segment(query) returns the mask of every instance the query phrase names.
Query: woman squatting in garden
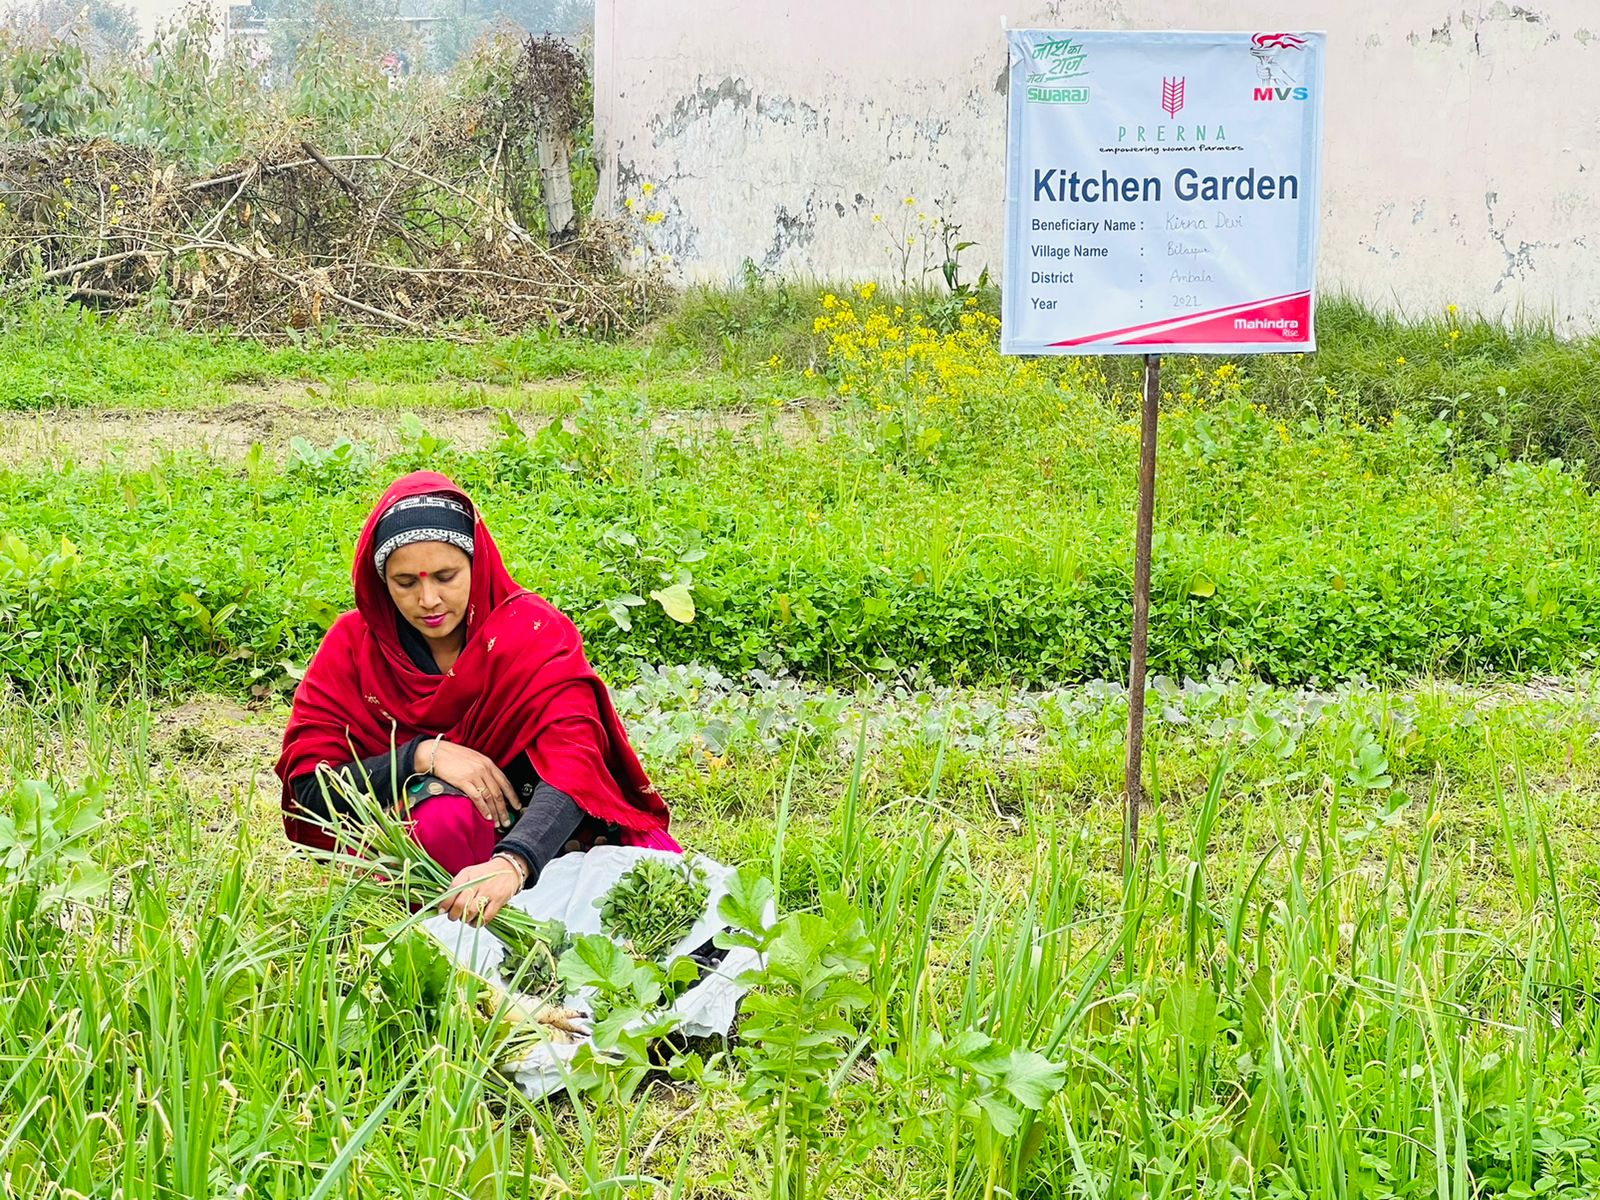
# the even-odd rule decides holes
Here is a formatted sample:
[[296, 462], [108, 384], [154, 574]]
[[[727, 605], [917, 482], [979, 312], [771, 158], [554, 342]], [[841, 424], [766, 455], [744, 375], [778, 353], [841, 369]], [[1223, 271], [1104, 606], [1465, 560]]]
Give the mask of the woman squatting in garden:
[[443, 475], [420, 471], [394, 482], [368, 518], [357, 545], [353, 570], [356, 607], [331, 626], [298, 688], [278, 765], [286, 833], [296, 843], [325, 851], [336, 847], [330, 828], [356, 819], [349, 789], [396, 807], [408, 820], [414, 840], [453, 876], [453, 895], [441, 908], [456, 919], [485, 923], [559, 853], [611, 842], [677, 852], [666, 805], [638, 762], [605, 686], [584, 657], [580, 636], [571, 619], [513, 579], [469, 497]]

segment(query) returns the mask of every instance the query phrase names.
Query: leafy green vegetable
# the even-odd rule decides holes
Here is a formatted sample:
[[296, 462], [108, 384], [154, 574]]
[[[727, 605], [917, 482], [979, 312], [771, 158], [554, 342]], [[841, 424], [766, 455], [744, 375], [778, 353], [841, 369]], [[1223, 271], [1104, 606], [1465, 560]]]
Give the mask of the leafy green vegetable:
[[565, 925], [558, 921], [541, 921], [528, 928], [517, 925], [495, 931], [507, 948], [499, 969], [504, 980], [522, 993], [541, 994], [550, 990], [557, 981], [557, 966], [562, 956], [573, 944]]
[[600, 910], [602, 928], [640, 958], [655, 959], [681, 940], [705, 913], [709, 892], [703, 867], [690, 855], [675, 861], [649, 855], [624, 874], [597, 903]]
[[[241, 456], [182, 452], [160, 464], [94, 447], [48, 471], [15, 454], [0, 470], [0, 669], [34, 686], [58, 669], [146, 670], [156, 690], [224, 689], [286, 696], [328, 625], [349, 603], [349, 543], [384, 484], [419, 464], [444, 468], [474, 495], [514, 572], [547, 581], [549, 597], [578, 623], [596, 667], [618, 679], [645, 663], [700, 663], [734, 675], [776, 664], [812, 678], [916, 668], [938, 682], [1021, 680], [1061, 684], [1124, 675], [1137, 439], [1114, 373], [1070, 359], [1009, 385], [990, 348], [976, 347], [946, 364], [967, 380], [959, 394], [909, 397], [946, 426], [930, 463], [884, 471], [875, 409], [841, 401], [820, 429], [728, 429], [732, 442], [662, 430], [651, 409], [730, 402], [757, 410], [788, 394], [783, 376], [713, 376], [714, 401], [657, 376], [645, 351], [549, 341], [454, 352], [397, 344], [334, 352], [139, 336], [41, 314], [10, 335], [0, 314], [0, 404], [111, 403], [224, 403], [227, 378], [300, 372], [347, 390], [349, 375], [383, 381], [343, 443], [302, 423], [301, 441]], [[1443, 672], [1569, 673], [1594, 663], [1600, 577], [1592, 568], [1600, 496], [1585, 484], [1598, 469], [1516, 409], [1564, 390], [1571, 401], [1595, 393], [1596, 356], [1521, 338], [1494, 345], [1497, 362], [1443, 361], [1391, 420], [1396, 389], [1423, 381], [1421, 345], [1369, 368], [1388, 391], [1352, 391], [1361, 338], [1345, 332], [1338, 378], [1287, 380], [1275, 356], [1203, 369], [1175, 359], [1161, 429], [1162, 499], [1151, 610], [1153, 674], [1201, 678], [1231, 662], [1250, 676], [1292, 682]], [[448, 414], [402, 415], [481, 401], [459, 375], [503, 381], [567, 370], [594, 378], [592, 389], [520, 406], [477, 446]], [[1383, 325], [1385, 339], [1428, 341], [1428, 331]], [[1482, 402], [1504, 410], [1491, 431], [1470, 408]], [[1459, 384], [1472, 375], [1491, 385], [1468, 402]], [[1564, 381], [1545, 373], [1558, 358], [1570, 368]]]

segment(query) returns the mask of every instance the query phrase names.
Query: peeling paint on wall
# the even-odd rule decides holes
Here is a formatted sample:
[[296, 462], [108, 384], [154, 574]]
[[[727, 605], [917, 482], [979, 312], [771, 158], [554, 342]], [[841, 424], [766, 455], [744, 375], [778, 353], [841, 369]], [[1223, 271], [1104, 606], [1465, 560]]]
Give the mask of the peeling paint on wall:
[[678, 99], [665, 119], [654, 122], [657, 145], [682, 137], [692, 124], [710, 116], [725, 104], [736, 111], [749, 107], [753, 96], [748, 86], [737, 78], [724, 78], [717, 86], [704, 88]]
[[[1000, 266], [1007, 77], [1000, 16], [1014, 26], [1217, 28], [1214, 0], [930, 0], [917, 7], [824, 0], [798, 7], [771, 0], [699, 0], [693, 5], [597, 0], [596, 139], [603, 174], [596, 210], [614, 213], [649, 180], [665, 218], [644, 232], [684, 280], [734, 280], [746, 262], [774, 272], [842, 280], [916, 275], [895, 253], [890, 226], [903, 215], [905, 197], [961, 226], [966, 274]], [[1587, 231], [1600, 228], [1600, 190], [1590, 186], [1600, 147], [1590, 85], [1596, 62], [1595, 0], [1489, 0], [1481, 5], [1379, 6], [1331, 0], [1313, 18], [1329, 35], [1321, 273], [1324, 286], [1411, 311], [1443, 306], [1537, 313], [1567, 330], [1600, 328], [1600, 265], [1584, 250]], [[1265, 0], [1238, 0], [1225, 25], [1277, 28], [1282, 8]]]
[[800, 213], [791, 213], [786, 205], [780, 204], [774, 218], [774, 230], [770, 244], [760, 263], [763, 270], [770, 271], [782, 265], [790, 252], [801, 250], [814, 239], [816, 226], [816, 215], [812, 203], [809, 199]]

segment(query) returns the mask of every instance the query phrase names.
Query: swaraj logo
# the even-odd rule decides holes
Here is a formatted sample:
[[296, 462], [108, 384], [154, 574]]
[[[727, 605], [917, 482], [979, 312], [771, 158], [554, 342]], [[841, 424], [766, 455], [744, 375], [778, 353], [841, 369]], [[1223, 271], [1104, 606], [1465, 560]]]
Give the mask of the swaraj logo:
[[1059, 38], [1036, 45], [1031, 53], [1032, 67], [1027, 76], [1026, 100], [1033, 103], [1084, 104], [1089, 101], [1089, 86], [1073, 82], [1087, 76], [1086, 62], [1087, 54], [1082, 44], [1070, 38]]
[[1176, 117], [1177, 113], [1184, 107], [1186, 76], [1175, 78], [1163, 78], [1162, 84], [1161, 107], [1169, 117]]
[[1290, 33], [1258, 33], [1252, 36], [1250, 53], [1255, 60], [1257, 75], [1261, 82], [1253, 90], [1254, 101], [1304, 101], [1309, 99], [1309, 88], [1296, 85], [1296, 78], [1285, 58], [1293, 59], [1307, 44], [1306, 39]]

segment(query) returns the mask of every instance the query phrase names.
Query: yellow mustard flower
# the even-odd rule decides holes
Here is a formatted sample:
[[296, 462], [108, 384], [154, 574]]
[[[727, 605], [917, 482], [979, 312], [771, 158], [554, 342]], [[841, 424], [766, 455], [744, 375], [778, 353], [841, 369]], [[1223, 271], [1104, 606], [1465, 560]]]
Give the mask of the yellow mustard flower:
[[656, 210], [648, 214], [645, 218], [646, 222], [653, 225], [658, 224], [664, 221], [666, 215], [664, 211], [660, 210]]
[[650, 182], [647, 182], [642, 185], [641, 190], [642, 194], [646, 196], [653, 194], [656, 189], [654, 184]]

